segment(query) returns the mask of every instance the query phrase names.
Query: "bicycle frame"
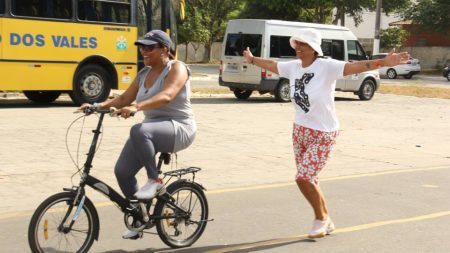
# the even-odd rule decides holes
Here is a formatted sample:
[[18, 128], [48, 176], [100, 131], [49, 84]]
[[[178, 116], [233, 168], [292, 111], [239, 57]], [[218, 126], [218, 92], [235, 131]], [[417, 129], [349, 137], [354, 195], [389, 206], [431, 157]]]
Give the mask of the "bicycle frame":
[[[80, 197], [85, 195], [84, 187], [87, 185], [93, 189], [102, 193], [105, 195], [120, 208], [123, 213], [137, 214], [136, 210], [130, 205], [131, 201], [125, 198], [120, 194], [108, 185], [100, 180], [90, 175], [89, 175], [96, 149], [98, 140], [101, 133], [101, 129], [103, 122], [105, 114], [110, 113], [110, 110], [96, 110], [99, 114], [99, 120], [96, 129], [91, 131], [95, 134], [94, 135], [89, 150], [86, 161], [84, 165], [83, 170], [80, 181], [79, 186], [74, 188], [70, 189], [65, 188], [64, 190], [69, 191], [73, 191], [77, 193], [76, 197], [73, 204], [75, 205]], [[163, 201], [173, 208], [182, 213], [188, 216], [185, 210], [177, 206], [170, 201], [169, 195], [165, 194], [166, 195], [158, 196], [156, 197], [158, 201]], [[157, 217], [153, 215], [149, 218], [154, 220], [161, 219], [174, 218], [169, 216], [161, 217]], [[161, 165], [161, 160], [157, 166], [160, 167]]]

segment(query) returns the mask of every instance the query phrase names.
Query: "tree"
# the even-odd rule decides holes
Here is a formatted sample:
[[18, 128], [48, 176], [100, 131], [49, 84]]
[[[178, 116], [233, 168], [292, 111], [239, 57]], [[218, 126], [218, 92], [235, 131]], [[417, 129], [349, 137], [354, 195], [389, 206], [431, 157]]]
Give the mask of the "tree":
[[398, 49], [402, 44], [408, 35], [408, 32], [402, 29], [397, 27], [393, 27], [393, 28], [382, 29], [381, 32], [381, 47], [384, 48], [396, 48]]
[[[377, 0], [335, 0], [336, 12], [333, 19], [333, 24], [337, 24], [340, 19], [342, 27], [345, 25], [344, 20], [346, 14], [352, 17], [357, 27], [362, 21], [362, 14], [364, 10], [374, 11], [376, 8]], [[400, 0], [392, 1], [384, 0], [382, 3], [382, 8], [384, 13], [387, 14], [393, 13], [405, 8], [405, 7], [410, 5], [411, 0]]]
[[447, 0], [419, 0], [414, 3], [408, 8], [405, 9], [401, 14], [405, 19], [412, 20], [416, 24], [420, 24], [424, 30], [430, 31], [441, 32], [448, 32], [450, 25], [450, 20], [449, 16], [450, 10], [450, 5]]
[[291, 21], [296, 21], [320, 23], [326, 23], [330, 21], [331, 13], [333, 6], [332, 0], [302, 0], [298, 1], [280, 0], [248, 0], [240, 16], [242, 18], [274, 19], [277, 19]]
[[[207, 58], [209, 62], [211, 60], [211, 56], [212, 44], [220, 38], [222, 37], [226, 26], [226, 22], [230, 15], [232, 13], [239, 8], [243, 3], [239, 0], [186, 0], [187, 13], [187, 16], [197, 16], [196, 21], [200, 26], [204, 29], [206, 37], [205, 47], [207, 51]], [[197, 41], [196, 39], [191, 37], [192, 41]]]
[[180, 24], [178, 27], [178, 42], [185, 44], [186, 52], [184, 61], [187, 62], [188, 60], [188, 46], [190, 42], [206, 43], [208, 39], [208, 34], [209, 34], [208, 30], [203, 27], [200, 21], [201, 17], [199, 13], [195, 11], [194, 7], [191, 5], [189, 5], [184, 8], [184, 12], [189, 15], [184, 15], [184, 19], [181, 15], [178, 19], [178, 24]]

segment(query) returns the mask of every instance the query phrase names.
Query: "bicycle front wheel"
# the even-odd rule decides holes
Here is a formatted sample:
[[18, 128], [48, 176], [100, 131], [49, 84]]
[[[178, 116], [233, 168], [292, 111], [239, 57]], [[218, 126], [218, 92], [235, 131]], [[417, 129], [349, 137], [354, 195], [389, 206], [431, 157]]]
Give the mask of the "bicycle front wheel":
[[[62, 192], [52, 196], [47, 199], [38, 207], [33, 215], [29, 225], [28, 236], [29, 245], [32, 251], [41, 253], [46, 252], [87, 252], [96, 238], [99, 227], [98, 215], [92, 203], [89, 199], [85, 198], [83, 206], [79, 209], [79, 203], [73, 206], [75, 194], [71, 192]], [[69, 225], [73, 222], [72, 226]]]
[[157, 220], [156, 225], [157, 231], [159, 236], [164, 243], [170, 247], [177, 248], [190, 246], [198, 240], [206, 227], [208, 216], [208, 205], [207, 200], [202, 189], [199, 185], [190, 182], [182, 181], [177, 181], [167, 187], [167, 192], [171, 197], [171, 203], [182, 209], [184, 212], [180, 211], [163, 201], [158, 201], [155, 207], [155, 215], [164, 218]]

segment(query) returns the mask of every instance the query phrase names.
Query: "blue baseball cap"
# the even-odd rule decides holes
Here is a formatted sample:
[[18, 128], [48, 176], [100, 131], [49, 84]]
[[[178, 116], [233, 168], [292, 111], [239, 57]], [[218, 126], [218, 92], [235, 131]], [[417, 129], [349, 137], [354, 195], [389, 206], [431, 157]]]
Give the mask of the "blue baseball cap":
[[152, 30], [145, 34], [143, 38], [138, 40], [134, 43], [136, 46], [141, 45], [153, 45], [159, 43], [165, 47], [166, 47], [170, 49], [172, 42], [168, 34], [163, 31], [159, 30]]

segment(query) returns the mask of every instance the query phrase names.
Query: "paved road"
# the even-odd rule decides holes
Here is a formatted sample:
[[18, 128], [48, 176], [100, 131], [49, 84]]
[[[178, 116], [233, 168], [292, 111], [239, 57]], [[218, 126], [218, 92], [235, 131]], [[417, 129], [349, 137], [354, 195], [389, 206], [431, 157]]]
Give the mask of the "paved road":
[[[210, 208], [210, 217], [215, 219], [209, 223], [202, 238], [190, 248], [175, 250], [168, 249], [156, 235], [145, 234], [144, 238], [136, 241], [122, 240], [121, 235], [123, 228], [121, 213], [112, 205], [101, 202], [98, 208], [101, 223], [100, 240], [94, 243], [91, 252], [115, 253], [134, 252], [160, 252], [207, 253], [230, 252], [238, 253], [251, 252], [295, 253], [299, 252], [336, 253], [365, 253], [369, 252], [386, 253], [443, 253], [450, 252], [450, 243], [447, 232], [450, 220], [450, 183], [450, 166], [446, 167], [363, 174], [353, 177], [341, 177], [331, 178], [322, 182], [322, 186], [329, 201], [330, 211], [338, 229], [335, 233], [323, 239], [313, 240], [305, 238], [311, 223], [312, 212], [300, 195], [295, 185], [291, 183], [271, 184], [255, 187], [207, 191]], [[7, 219], [0, 219], [2, 252], [29, 252], [26, 234], [29, 218], [27, 214], [18, 217]], [[154, 228], [148, 232], [155, 232]]]
[[[377, 94], [372, 101], [359, 101], [352, 95], [338, 92], [336, 104], [342, 127], [333, 157], [321, 175], [333, 209], [333, 216], [343, 231], [323, 242], [331, 247], [317, 249], [316, 244], [305, 243], [302, 237], [291, 237], [308, 232], [311, 212], [304, 202], [287, 201], [298, 205], [284, 205], [276, 201], [291, 197], [298, 198], [299, 194], [291, 183], [295, 174], [290, 137], [293, 114], [292, 104], [274, 103], [271, 97], [259, 96], [247, 101], [238, 101], [231, 95], [196, 95], [192, 100], [198, 123], [199, 133], [193, 146], [179, 154], [177, 162], [173, 167], [198, 166], [205, 170], [197, 177], [212, 192], [209, 196], [213, 215], [217, 220], [208, 228], [208, 232], [196, 246], [200, 253], [230, 245], [248, 247], [253, 250], [231, 250], [227, 252], [244, 252], [264, 250], [268, 252], [290, 252], [290, 247], [306, 247], [305, 252], [321, 251], [339, 245], [343, 252], [374, 252], [386, 243], [385, 252], [396, 252], [403, 247], [409, 252], [427, 252], [425, 246], [438, 252], [449, 252], [447, 243], [436, 231], [444, 235], [449, 223], [447, 178], [450, 161], [449, 144], [450, 100]], [[22, 98], [0, 99], [0, 197], [0, 240], [13, 248], [5, 252], [23, 252], [26, 239], [26, 225], [31, 213], [43, 199], [71, 183], [70, 176], [75, 172], [66, 151], [65, 139], [67, 127], [78, 115], [72, 114], [74, 107], [66, 95], [49, 106], [37, 106]], [[142, 114], [129, 120], [106, 119], [102, 144], [94, 163], [93, 174], [117, 188], [112, 169], [131, 125], [142, 120]], [[127, 252], [119, 249], [160, 249], [164, 246], [156, 239], [134, 243], [120, 241], [121, 224], [103, 218], [107, 235], [99, 244], [95, 252]], [[89, 117], [85, 123], [84, 137], [81, 142], [79, 159], [81, 164], [90, 137], [89, 130], [95, 123], [95, 117]], [[68, 146], [75, 155], [81, 125], [79, 120], [68, 134]], [[102, 217], [115, 217], [114, 208], [106, 207]], [[104, 201], [103, 195], [91, 193], [90, 197], [98, 204]], [[235, 218], [236, 213], [245, 213], [246, 219]], [[242, 187], [248, 187], [255, 190], [231, 191]], [[138, 175], [141, 182], [146, 178], [143, 172]], [[399, 226], [383, 225], [382, 220]], [[262, 246], [246, 244], [260, 241]], [[73, 183], [79, 179], [75, 175]]]

